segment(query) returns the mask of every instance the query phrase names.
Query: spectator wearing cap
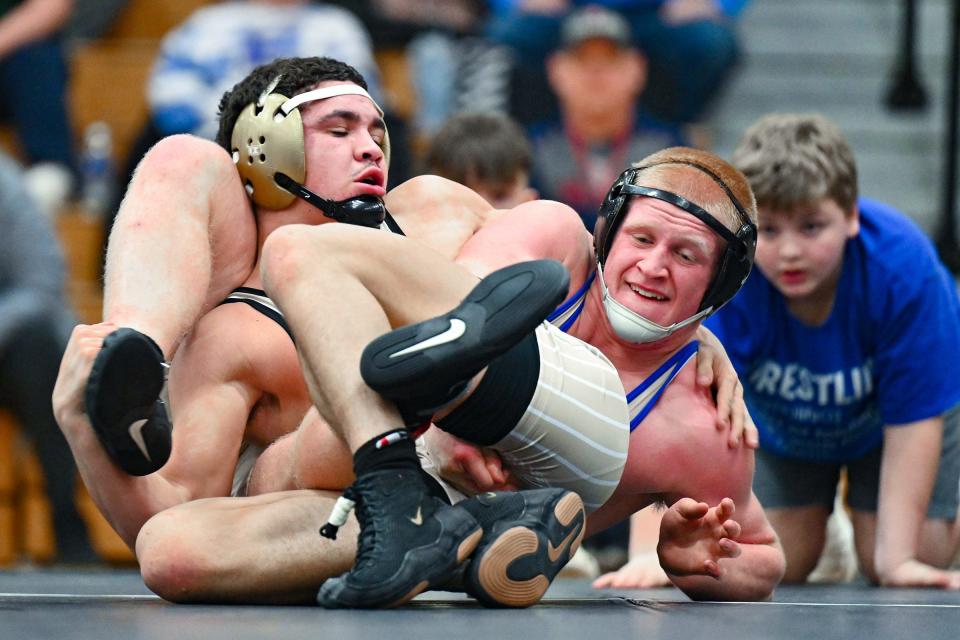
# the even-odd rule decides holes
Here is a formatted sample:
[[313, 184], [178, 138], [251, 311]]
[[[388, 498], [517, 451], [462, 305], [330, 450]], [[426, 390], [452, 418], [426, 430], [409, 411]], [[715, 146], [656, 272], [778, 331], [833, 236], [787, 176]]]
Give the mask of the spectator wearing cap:
[[647, 75], [647, 57], [632, 43], [628, 22], [617, 13], [598, 7], [591, 7], [571, 14], [562, 25], [560, 47], [546, 59], [546, 70], [549, 83], [559, 102], [560, 117], [532, 126], [530, 132], [533, 148], [532, 182], [543, 198], [561, 201], [577, 210], [588, 229], [593, 229], [597, 211], [609, 186], [629, 164], [660, 149], [685, 143], [678, 127], [660, 121], [638, 110], [638, 100], [645, 87]]
[[[634, 43], [648, 55], [650, 86], [643, 99], [647, 109], [661, 118], [681, 123], [701, 122], [737, 60], [740, 51], [734, 21], [749, 0], [525, 0], [489, 0], [492, 14], [486, 33], [492, 41], [511, 47], [516, 53], [519, 67], [533, 74], [542, 68], [543, 61], [560, 40], [561, 27], [565, 18], [593, 4], [617, 12], [627, 21]], [[525, 98], [515, 96], [514, 101], [527, 108]]]

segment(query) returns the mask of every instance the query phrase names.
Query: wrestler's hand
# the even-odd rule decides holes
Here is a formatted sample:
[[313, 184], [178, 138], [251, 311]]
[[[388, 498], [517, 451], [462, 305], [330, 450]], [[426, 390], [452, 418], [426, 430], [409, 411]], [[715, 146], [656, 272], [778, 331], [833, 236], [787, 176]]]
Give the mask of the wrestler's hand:
[[655, 553], [650, 552], [636, 555], [617, 571], [605, 574], [596, 579], [591, 586], [598, 588], [641, 589], [661, 587], [671, 585], [670, 581], [660, 564], [659, 559]]
[[428, 449], [440, 475], [446, 480], [468, 495], [472, 495], [484, 491], [517, 489], [514, 479], [504, 468], [499, 455], [494, 451], [474, 445], [433, 427], [423, 435], [424, 444]]
[[939, 588], [951, 590], [960, 590], [960, 571], [939, 569], [916, 560], [907, 560], [885, 575], [880, 575], [881, 585], [889, 587], [924, 587]]
[[660, 539], [657, 550], [661, 565], [668, 575], [684, 576], [702, 575], [720, 579], [722, 571], [718, 560], [738, 557], [741, 552], [740, 546], [735, 540], [741, 533], [740, 524], [731, 519], [736, 506], [731, 498], [724, 498], [718, 506], [713, 507], [689, 498], [682, 498], [672, 505], [665, 513], [661, 522]]
[[67, 435], [71, 432], [91, 429], [89, 419], [86, 414], [85, 395], [86, 387], [94, 360], [101, 349], [104, 338], [119, 327], [108, 322], [92, 325], [77, 325], [72, 332], [64, 353], [52, 397], [52, 403], [55, 417], [63, 432]]
[[736, 447], [742, 442], [752, 449], [759, 446], [758, 431], [747, 410], [743, 397], [743, 388], [738, 376], [723, 346], [713, 333], [701, 326], [697, 331], [696, 336], [700, 343], [697, 355], [697, 385], [709, 388], [713, 391], [717, 407], [717, 427], [720, 431], [729, 429], [728, 442], [729, 447]]

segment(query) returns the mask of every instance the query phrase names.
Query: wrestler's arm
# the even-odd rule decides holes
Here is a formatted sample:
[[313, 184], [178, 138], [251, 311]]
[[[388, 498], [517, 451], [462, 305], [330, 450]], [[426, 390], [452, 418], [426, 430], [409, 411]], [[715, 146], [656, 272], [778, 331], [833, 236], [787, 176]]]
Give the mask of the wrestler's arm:
[[738, 375], [721, 342], [709, 329], [702, 325], [697, 330], [695, 337], [701, 344], [697, 354], [697, 384], [702, 387], [715, 389], [715, 398], [717, 410], [717, 428], [727, 432], [729, 447], [738, 446], [742, 441], [746, 446], [756, 449], [759, 445], [758, 431], [749, 414], [743, 396], [743, 388]]
[[222, 460], [234, 458], [252, 400], [242, 385], [230, 384], [225, 363], [209, 345], [184, 347], [185, 351], [175, 362], [170, 375], [173, 420], [176, 425], [170, 459], [160, 471], [143, 477], [130, 476], [116, 466], [102, 448], [85, 413], [84, 390], [89, 371], [103, 338], [113, 330], [112, 325], [80, 325], [73, 332], [64, 357], [53, 398], [56, 417], [75, 457], [81, 476], [95, 503], [124, 541], [132, 548], [141, 527], [153, 515], [171, 506], [201, 497], [228, 494], [233, 469]]
[[875, 568], [878, 580], [885, 586], [919, 586], [960, 588], [960, 572], [943, 570], [921, 562], [917, 559], [921, 528], [927, 517], [927, 509], [935, 481], [940, 455], [943, 426], [940, 416], [907, 424], [887, 426], [884, 431], [884, 442], [881, 467], [875, 550]]
[[576, 291], [594, 268], [591, 236], [574, 210], [558, 202], [545, 200], [524, 203], [503, 212], [489, 221], [463, 245], [456, 259], [457, 262], [481, 277], [501, 267], [531, 259], [551, 259], [559, 261], [567, 267], [571, 278], [571, 291]]
[[664, 514], [658, 551], [662, 565], [674, 584], [694, 600], [762, 600], [770, 598], [785, 569], [785, 558], [777, 537], [751, 487], [753, 471], [753, 451], [742, 447], [730, 450], [713, 432], [706, 442], [691, 441], [682, 464], [685, 488], [681, 494], [671, 496], [667, 501], [679, 497]]

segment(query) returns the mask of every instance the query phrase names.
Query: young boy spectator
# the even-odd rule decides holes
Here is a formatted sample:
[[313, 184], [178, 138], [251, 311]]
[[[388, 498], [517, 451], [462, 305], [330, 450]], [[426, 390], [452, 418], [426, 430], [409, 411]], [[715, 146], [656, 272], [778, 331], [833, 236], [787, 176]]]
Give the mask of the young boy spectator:
[[939, 260], [929, 240], [905, 216], [887, 205], [858, 196], [856, 167], [852, 151], [839, 129], [820, 115], [773, 114], [751, 126], [733, 154], [733, 163], [747, 176], [758, 202], [759, 232], [755, 270], [740, 293], [707, 323], [723, 342], [745, 386], [745, 398], [761, 437], [753, 486], [783, 544], [787, 559], [786, 582], [803, 582], [820, 557], [840, 469], [846, 467], [856, 549], [862, 572], [872, 581], [887, 586], [920, 586], [960, 589], [960, 572], [947, 570], [957, 551], [958, 529], [956, 522], [960, 468], [960, 428], [956, 406], [960, 399], [960, 313], [955, 282]]
[[454, 181], [473, 189], [497, 209], [508, 209], [537, 198], [539, 194], [529, 186], [531, 162], [531, 147], [522, 128], [507, 115], [495, 113], [462, 113], [449, 118], [432, 139], [426, 154], [426, 163], [428, 172]]

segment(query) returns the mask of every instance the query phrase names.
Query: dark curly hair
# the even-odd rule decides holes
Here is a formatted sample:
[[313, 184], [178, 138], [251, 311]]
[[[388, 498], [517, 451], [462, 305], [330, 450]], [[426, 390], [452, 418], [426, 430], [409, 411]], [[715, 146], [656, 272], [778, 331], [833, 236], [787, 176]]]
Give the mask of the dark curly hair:
[[229, 152], [233, 128], [237, 118], [244, 108], [257, 100], [270, 83], [280, 75], [279, 82], [272, 92], [292, 97], [313, 88], [320, 82], [331, 80], [351, 82], [367, 90], [367, 85], [362, 75], [353, 67], [343, 62], [328, 57], [311, 57], [309, 58], [281, 58], [257, 67], [241, 81], [223, 95], [219, 105], [219, 127], [215, 142]]

